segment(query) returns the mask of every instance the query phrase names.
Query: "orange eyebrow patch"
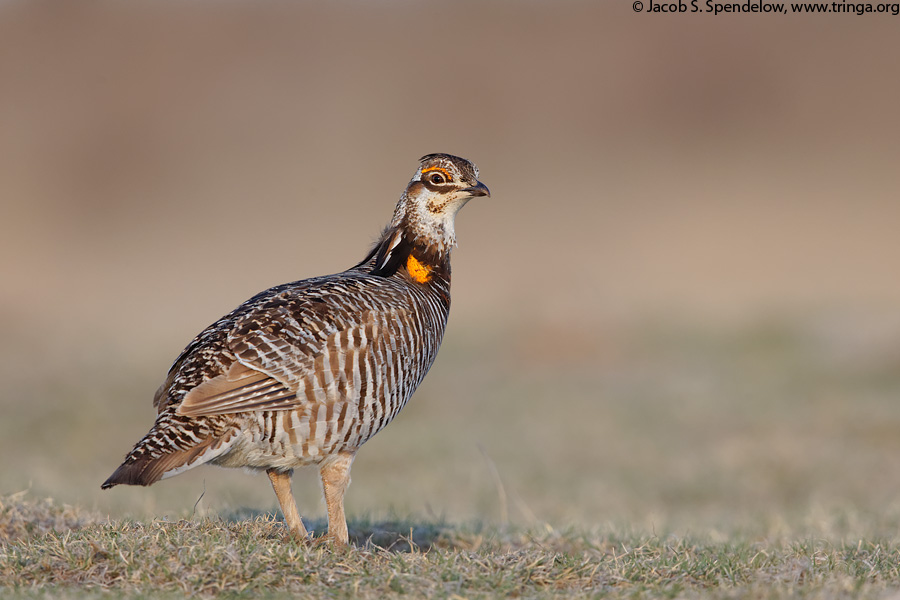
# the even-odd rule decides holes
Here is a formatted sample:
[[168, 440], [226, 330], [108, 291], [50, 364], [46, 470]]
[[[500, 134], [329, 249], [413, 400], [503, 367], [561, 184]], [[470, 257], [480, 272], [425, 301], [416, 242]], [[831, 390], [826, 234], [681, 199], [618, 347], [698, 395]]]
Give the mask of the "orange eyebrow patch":
[[446, 169], [439, 167], [430, 167], [423, 170], [422, 173], [423, 177], [427, 173], [433, 171], [437, 171], [441, 173], [446, 177], [448, 181], [452, 179], [451, 175]]
[[407, 261], [407, 269], [412, 279], [417, 282], [423, 284], [429, 281], [432, 276], [430, 268], [420, 262], [411, 254], [410, 254]]

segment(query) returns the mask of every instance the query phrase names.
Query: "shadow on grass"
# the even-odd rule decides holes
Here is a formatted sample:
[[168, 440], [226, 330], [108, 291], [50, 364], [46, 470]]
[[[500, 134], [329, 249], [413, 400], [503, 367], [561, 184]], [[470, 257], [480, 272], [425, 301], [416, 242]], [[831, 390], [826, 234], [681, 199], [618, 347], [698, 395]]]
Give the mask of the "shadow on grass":
[[[378, 520], [365, 517], [357, 517], [348, 519], [348, 527], [351, 544], [359, 548], [378, 548], [394, 552], [426, 551], [434, 547], [445, 547], [456, 546], [457, 528], [443, 522], [424, 522], [406, 518], [398, 518]], [[247, 508], [240, 508], [218, 516], [226, 523], [268, 522], [273, 525], [272, 536], [287, 535], [287, 529], [280, 514]], [[304, 519], [303, 523], [314, 539], [327, 533], [327, 519]]]

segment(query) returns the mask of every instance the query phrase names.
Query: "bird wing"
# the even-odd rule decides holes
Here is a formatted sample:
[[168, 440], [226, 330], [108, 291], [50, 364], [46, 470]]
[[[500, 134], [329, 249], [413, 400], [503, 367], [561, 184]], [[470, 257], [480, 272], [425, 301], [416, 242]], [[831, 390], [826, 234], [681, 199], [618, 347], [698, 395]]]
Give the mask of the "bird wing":
[[276, 380], [261, 372], [248, 367], [239, 362], [234, 362], [226, 373], [206, 380], [186, 394], [177, 411], [180, 414], [193, 417], [261, 410], [274, 410], [292, 408], [296, 403], [296, 394]]
[[337, 396], [350, 401], [358, 400], [362, 377], [359, 366], [372, 344], [379, 336], [383, 323], [389, 325], [408, 310], [368, 311], [352, 314], [321, 302], [289, 302], [261, 307], [238, 318], [226, 339], [227, 346], [236, 358], [226, 372], [202, 382], [187, 393], [177, 409], [178, 413], [191, 417], [265, 410], [284, 410], [298, 407], [307, 402], [324, 402]]

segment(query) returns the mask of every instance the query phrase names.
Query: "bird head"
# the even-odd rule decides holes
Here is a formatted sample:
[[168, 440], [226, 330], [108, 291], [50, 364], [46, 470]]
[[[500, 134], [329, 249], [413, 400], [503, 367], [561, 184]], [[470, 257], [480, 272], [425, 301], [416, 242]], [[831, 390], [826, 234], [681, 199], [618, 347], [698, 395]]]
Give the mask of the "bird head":
[[491, 196], [488, 188], [478, 180], [478, 169], [473, 163], [465, 159], [447, 154], [430, 154], [421, 158], [419, 167], [400, 199], [395, 211], [391, 226], [405, 231], [411, 242], [428, 247], [440, 254], [444, 254], [456, 245], [454, 224], [456, 214], [472, 197]]

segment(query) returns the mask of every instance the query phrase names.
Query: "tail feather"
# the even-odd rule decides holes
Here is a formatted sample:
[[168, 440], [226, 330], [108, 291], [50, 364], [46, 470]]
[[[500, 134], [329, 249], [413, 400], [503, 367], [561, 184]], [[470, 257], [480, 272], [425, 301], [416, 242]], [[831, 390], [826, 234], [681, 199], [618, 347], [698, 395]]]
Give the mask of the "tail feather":
[[144, 438], [138, 442], [122, 463], [106, 481], [101, 485], [101, 489], [107, 489], [119, 484], [148, 486], [165, 477], [172, 476], [209, 461], [227, 452], [230, 446], [228, 442], [234, 439], [227, 427], [217, 426], [213, 419], [192, 419], [164, 411], [158, 418], [154, 426]]
[[122, 484], [129, 485], [142, 485], [146, 486], [155, 482], [143, 477], [143, 473], [146, 467], [146, 461], [137, 461], [135, 462], [126, 462], [119, 466], [109, 478], [101, 485], [101, 489], [108, 489], [116, 485]]
[[173, 475], [208, 461], [214, 456], [207, 457], [203, 460], [198, 461], [210, 448], [216, 440], [208, 439], [188, 450], [177, 450], [154, 458], [146, 455], [130, 460], [131, 454], [101, 486], [101, 489], [108, 489], [119, 484], [149, 486], [168, 474]]

